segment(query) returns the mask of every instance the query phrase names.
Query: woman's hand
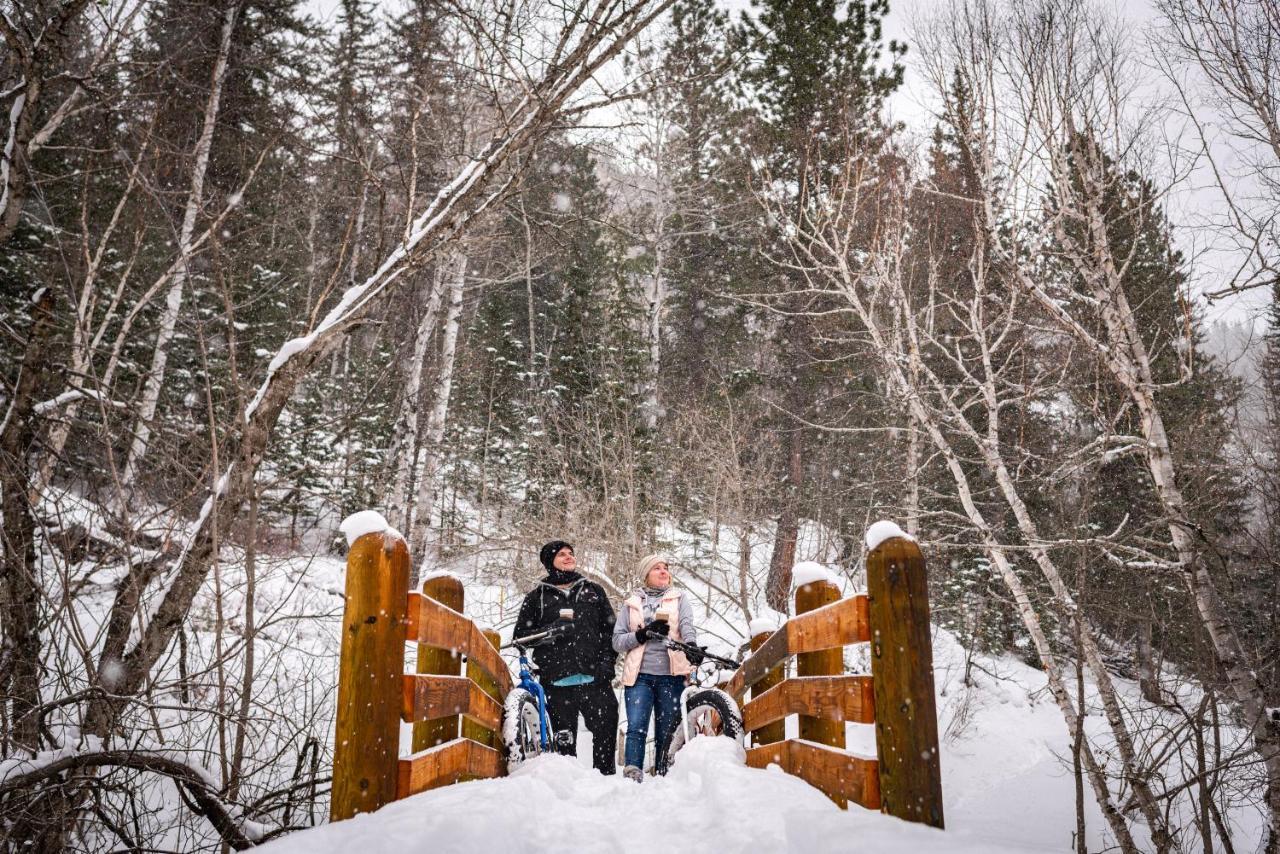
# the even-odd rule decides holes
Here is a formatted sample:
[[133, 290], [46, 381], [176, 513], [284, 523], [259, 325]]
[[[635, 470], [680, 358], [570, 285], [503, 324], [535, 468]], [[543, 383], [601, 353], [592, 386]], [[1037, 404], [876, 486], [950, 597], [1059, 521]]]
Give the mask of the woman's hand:
[[654, 620], [637, 630], [635, 633], [637, 641], [642, 644], [654, 637], [667, 637], [670, 631], [670, 626], [666, 621], [658, 620]]

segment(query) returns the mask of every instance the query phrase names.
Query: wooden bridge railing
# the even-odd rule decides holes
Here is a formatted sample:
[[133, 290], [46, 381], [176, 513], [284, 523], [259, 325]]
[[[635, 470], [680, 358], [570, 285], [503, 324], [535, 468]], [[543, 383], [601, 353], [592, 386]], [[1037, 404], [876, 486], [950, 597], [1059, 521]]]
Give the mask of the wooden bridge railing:
[[[842, 599], [834, 583], [819, 581], [803, 585], [796, 592], [796, 615], [776, 631], [752, 637], [753, 652], [725, 688], [740, 702], [751, 691], [743, 710], [744, 727], [753, 735], [746, 762], [756, 768], [775, 763], [820, 789], [843, 807], [852, 802], [906, 819], [943, 827], [943, 814], [925, 562], [914, 541], [892, 537], [867, 556], [868, 594]], [[405, 542], [395, 534], [367, 533], [355, 541], [348, 555], [335, 739], [331, 821], [343, 820], [421, 791], [467, 779], [504, 775], [500, 732], [503, 700], [513, 687], [510, 672], [499, 653], [497, 632], [484, 632], [463, 614], [463, 588], [452, 575], [429, 578], [420, 593], [408, 591], [410, 560]], [[876, 724], [877, 757], [859, 756], [845, 750], [845, 721]], [[871, 675], [844, 674], [843, 646], [863, 642], [871, 643]], [[414, 722], [412, 755], [399, 757], [400, 721]], [[417, 673], [404, 674], [405, 642], [417, 644]], [[799, 739], [784, 738], [785, 718], [799, 714]], [[794, 655], [796, 675], [786, 679], [787, 663]]]
[[[821, 790], [843, 807], [851, 802], [913, 821], [944, 827], [925, 559], [914, 541], [896, 536], [873, 548], [867, 559], [868, 593], [843, 599], [834, 583], [818, 580], [796, 590], [796, 615], [776, 631], [752, 637], [753, 652], [725, 689], [741, 703], [749, 688], [751, 697], [743, 708], [744, 728], [753, 734], [746, 761], [755, 768], [776, 764]], [[845, 750], [845, 722], [876, 724], [877, 757], [859, 756]], [[871, 675], [844, 674], [843, 646], [863, 642], [871, 643]], [[783, 721], [791, 714], [799, 714], [799, 739], [784, 739]], [[784, 679], [786, 663], [796, 656], [796, 676]]]
[[[499, 654], [497, 632], [484, 632], [463, 614], [463, 587], [455, 577], [441, 576], [425, 580], [422, 593], [408, 592], [410, 560], [404, 540], [394, 535], [369, 532], [355, 541], [348, 555], [335, 736], [331, 821], [341, 820], [431, 788], [469, 779], [504, 775], [500, 733], [503, 699], [513, 686], [509, 670]], [[399, 757], [400, 721], [414, 722], [412, 755]], [[417, 673], [404, 674], [405, 642], [417, 644]]]

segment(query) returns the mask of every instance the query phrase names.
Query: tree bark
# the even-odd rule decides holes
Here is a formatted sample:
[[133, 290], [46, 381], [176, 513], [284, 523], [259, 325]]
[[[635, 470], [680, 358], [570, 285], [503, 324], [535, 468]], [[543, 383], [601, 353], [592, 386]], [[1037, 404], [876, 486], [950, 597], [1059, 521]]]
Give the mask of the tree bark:
[[29, 189], [30, 150], [35, 132], [35, 118], [40, 106], [46, 76], [52, 71], [70, 34], [70, 26], [87, 5], [88, 0], [69, 0], [59, 6], [48, 22], [32, 28], [41, 34], [33, 39], [23, 26], [13, 23], [8, 14], [0, 16], [0, 32], [15, 58], [20, 83], [4, 95], [13, 98], [6, 115], [6, 131], [0, 153], [0, 245], [5, 244], [18, 225]]
[[766, 594], [767, 602], [774, 610], [784, 614], [788, 612], [792, 574], [792, 569], [795, 563], [800, 521], [799, 514], [799, 493], [803, 471], [803, 433], [800, 427], [795, 427], [788, 432], [786, 441], [788, 473], [783, 489], [782, 507], [777, 526], [767, 581]]
[[[449, 260], [450, 296], [443, 334], [439, 370], [436, 383], [436, 393], [423, 441], [424, 457], [413, 521], [414, 567], [424, 563], [429, 557], [431, 523], [438, 497], [437, 477], [443, 458], [443, 442], [449, 407], [463, 299], [467, 262], [467, 256], [460, 251], [454, 253]], [[417, 570], [412, 569], [410, 583], [416, 586]]]
[[7, 700], [11, 732], [0, 743], [7, 754], [10, 742], [34, 754], [39, 748], [39, 723], [33, 711], [40, 706], [41, 641], [39, 633], [41, 596], [35, 546], [35, 527], [30, 504], [31, 469], [30, 452], [36, 433], [34, 406], [40, 378], [50, 370], [49, 340], [53, 327], [53, 297], [51, 291], [43, 288], [35, 297], [32, 322], [10, 403], [0, 430], [0, 505], [3, 515], [0, 572], [0, 695]]
[[194, 150], [195, 161], [178, 241], [179, 267], [173, 277], [161, 317], [150, 368], [144, 386], [132, 442], [121, 476], [121, 482], [126, 491], [132, 489], [140, 465], [147, 451], [154, 417], [165, 378], [169, 350], [183, 302], [189, 270], [196, 219], [202, 209], [204, 184], [209, 162], [231, 48], [232, 37], [240, 9], [240, 2], [230, 4], [224, 13], [218, 52], [203, 115], [202, 129]]
[[415, 335], [414, 347], [405, 376], [405, 386], [402, 391], [401, 404], [393, 432], [393, 442], [391, 454], [393, 473], [389, 511], [394, 524], [410, 531], [412, 501], [413, 477], [419, 443], [419, 413], [422, 381], [428, 345], [434, 333], [444, 290], [445, 265], [438, 262], [433, 273], [432, 282]]

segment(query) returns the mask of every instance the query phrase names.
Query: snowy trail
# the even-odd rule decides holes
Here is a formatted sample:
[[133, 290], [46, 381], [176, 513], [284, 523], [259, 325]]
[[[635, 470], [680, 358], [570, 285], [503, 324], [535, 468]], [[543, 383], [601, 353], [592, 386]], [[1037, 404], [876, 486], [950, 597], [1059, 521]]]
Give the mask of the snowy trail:
[[541, 756], [505, 779], [477, 781], [446, 787], [390, 804], [377, 813], [291, 835], [263, 848], [265, 854], [327, 854], [332, 851], [365, 854], [402, 854], [412, 851], [521, 854], [566, 851], [612, 854], [653, 849], [674, 852], [828, 852], [856, 850], [876, 854], [999, 854], [1027, 849], [1009, 848], [957, 831], [942, 832], [854, 807], [843, 812], [817, 790], [775, 768], [762, 771], [745, 767], [740, 747], [727, 739], [696, 739], [682, 754], [666, 778], [651, 778], [639, 786], [618, 776], [605, 778], [570, 757]]

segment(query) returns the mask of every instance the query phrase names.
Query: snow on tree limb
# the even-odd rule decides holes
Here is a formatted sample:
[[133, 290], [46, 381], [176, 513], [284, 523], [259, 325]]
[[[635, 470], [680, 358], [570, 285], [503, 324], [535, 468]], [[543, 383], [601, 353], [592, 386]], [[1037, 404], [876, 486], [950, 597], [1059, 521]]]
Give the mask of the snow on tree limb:
[[242, 850], [252, 847], [265, 836], [261, 825], [244, 818], [239, 807], [224, 802], [218, 795], [219, 786], [211, 771], [192, 762], [180, 752], [160, 750], [63, 750], [47, 752], [29, 760], [11, 760], [0, 764], [0, 796], [32, 789], [44, 781], [68, 771], [104, 768], [124, 768], [155, 773], [171, 778], [189, 793], [199, 813], [209, 821], [222, 839], [235, 850]]

